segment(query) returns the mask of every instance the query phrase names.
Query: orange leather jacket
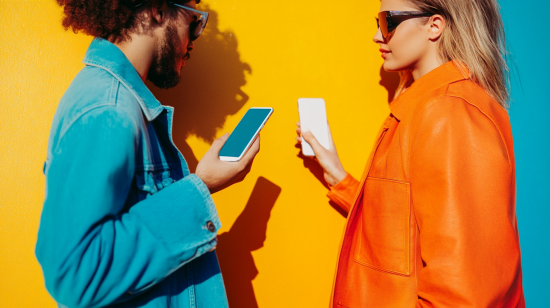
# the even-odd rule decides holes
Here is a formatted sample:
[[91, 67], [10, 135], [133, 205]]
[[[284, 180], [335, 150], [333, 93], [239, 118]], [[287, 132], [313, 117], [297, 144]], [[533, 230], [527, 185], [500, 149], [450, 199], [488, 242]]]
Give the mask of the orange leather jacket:
[[522, 285], [520, 250], [515, 205], [515, 167], [511, 127], [507, 111], [481, 88], [462, 74], [453, 62], [448, 62], [419, 79], [390, 105], [391, 113], [383, 125], [361, 181], [357, 181], [349, 175], [329, 191], [328, 197], [349, 213], [340, 251], [330, 307], [525, 307]]

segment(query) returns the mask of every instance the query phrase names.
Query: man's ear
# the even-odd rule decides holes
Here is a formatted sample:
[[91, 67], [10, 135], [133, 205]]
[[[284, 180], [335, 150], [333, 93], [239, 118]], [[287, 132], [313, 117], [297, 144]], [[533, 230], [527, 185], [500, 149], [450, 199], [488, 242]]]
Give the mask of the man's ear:
[[165, 16], [166, 4], [167, 3], [163, 0], [152, 0], [151, 3], [151, 8], [152, 18], [156, 20], [158, 24], [162, 23]]
[[446, 25], [445, 18], [444, 20], [443, 16], [437, 14], [432, 16], [429, 21], [428, 24], [430, 26], [428, 35], [430, 40], [435, 41], [439, 39], [442, 34], [444, 29]]

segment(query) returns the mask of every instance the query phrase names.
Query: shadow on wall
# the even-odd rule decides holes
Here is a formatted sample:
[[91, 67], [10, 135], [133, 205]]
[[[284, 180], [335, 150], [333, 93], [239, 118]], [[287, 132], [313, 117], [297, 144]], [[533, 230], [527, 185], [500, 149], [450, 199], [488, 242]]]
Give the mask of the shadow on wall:
[[246, 84], [246, 73], [251, 73], [251, 66], [241, 61], [236, 36], [231, 32], [218, 29], [218, 14], [206, 5], [202, 9], [210, 13], [208, 23], [205, 31], [195, 43], [195, 47], [181, 74], [181, 79], [179, 85], [169, 90], [162, 90], [147, 82], [148, 87], [159, 101], [163, 104], [175, 107], [174, 117], [173, 138], [176, 145], [188, 163], [191, 172], [195, 171], [198, 161], [186, 140], [192, 134], [210, 143], [215, 139], [217, 131], [224, 125], [227, 116], [232, 115], [239, 111], [248, 100], [248, 96], [240, 88]]
[[[379, 84], [385, 88], [388, 93], [388, 103], [392, 102], [399, 84], [400, 78], [399, 74], [396, 72], [388, 72], [384, 70], [382, 65], [380, 69], [380, 80]], [[317, 180], [324, 186], [329, 189], [328, 185], [324, 178], [324, 173], [323, 169], [316, 160], [312, 158], [304, 156], [301, 150], [301, 143], [297, 143], [296, 148], [300, 149], [300, 151], [297, 156], [298, 157], [303, 160], [303, 166], [308, 169]], [[330, 205], [343, 216], [346, 217], [348, 214], [332, 201], [328, 201]]]
[[[295, 146], [296, 148], [301, 149], [297, 156], [298, 158], [302, 159], [304, 167], [308, 169], [317, 180], [318, 180], [328, 191], [329, 187], [324, 177], [324, 170], [314, 158], [305, 156], [302, 151], [301, 144], [297, 142]], [[347, 217], [347, 212], [342, 209], [337, 204], [332, 201], [329, 201], [329, 205], [335, 209], [339, 213], [344, 217]]]
[[[215, 139], [217, 131], [222, 128], [228, 116], [237, 113], [250, 98], [240, 88], [246, 84], [246, 74], [252, 72], [250, 65], [241, 61], [236, 37], [232, 32], [226, 31], [222, 32], [218, 27], [218, 14], [205, 5], [204, 10], [210, 13], [208, 24], [200, 39], [196, 41], [194, 50], [182, 71], [180, 83], [174, 88], [167, 90], [159, 89], [147, 81], [147, 86], [161, 103], [175, 107], [174, 117], [173, 138], [174, 142], [185, 158], [191, 172], [195, 171], [198, 161], [186, 140], [192, 134], [210, 143]], [[230, 307], [250, 308], [258, 306], [252, 283], [258, 272], [251, 252], [262, 248], [266, 239], [267, 224], [273, 207], [282, 189], [265, 178], [259, 177], [245, 208], [228, 232], [221, 234], [218, 238], [217, 253], [225, 284]]]
[[399, 85], [400, 78], [399, 73], [395, 72], [388, 72], [384, 70], [383, 66], [381, 66], [380, 71], [380, 76], [381, 78], [379, 84], [385, 88], [387, 90], [388, 94], [388, 103], [391, 103], [393, 100], [397, 89]]
[[230, 307], [249, 308], [257, 308], [258, 304], [255, 295], [252, 283], [258, 273], [253, 257], [251, 252], [262, 248], [266, 239], [267, 224], [272, 210], [277, 199], [281, 192], [281, 188], [263, 177], [259, 177], [256, 183], [252, 193], [243, 211], [237, 219], [229, 231], [218, 236], [218, 245], [216, 249], [226, 289]]

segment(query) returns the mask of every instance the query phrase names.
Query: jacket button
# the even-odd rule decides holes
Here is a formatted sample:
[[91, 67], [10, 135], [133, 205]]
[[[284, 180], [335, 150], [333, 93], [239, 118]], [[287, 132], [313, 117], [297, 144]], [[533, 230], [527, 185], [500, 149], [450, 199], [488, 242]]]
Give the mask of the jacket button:
[[208, 221], [206, 225], [207, 229], [211, 232], [212, 232], [212, 233], [216, 231], [216, 228], [213, 222], [212, 221]]

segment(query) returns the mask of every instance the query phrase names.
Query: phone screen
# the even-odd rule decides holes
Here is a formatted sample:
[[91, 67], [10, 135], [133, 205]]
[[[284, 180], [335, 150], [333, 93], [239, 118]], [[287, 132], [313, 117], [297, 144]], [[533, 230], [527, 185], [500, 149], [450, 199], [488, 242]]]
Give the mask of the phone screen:
[[[327, 118], [324, 98], [300, 98], [298, 101], [299, 115], [302, 128], [308, 128], [320, 144], [327, 149], [329, 149], [329, 140]], [[307, 143], [302, 137], [302, 153], [306, 156], [315, 156], [315, 154], [309, 143]]]
[[247, 148], [266, 119], [271, 113], [273, 109], [265, 108], [251, 108], [246, 113], [228, 139], [220, 151], [219, 156], [230, 157], [240, 157]]

